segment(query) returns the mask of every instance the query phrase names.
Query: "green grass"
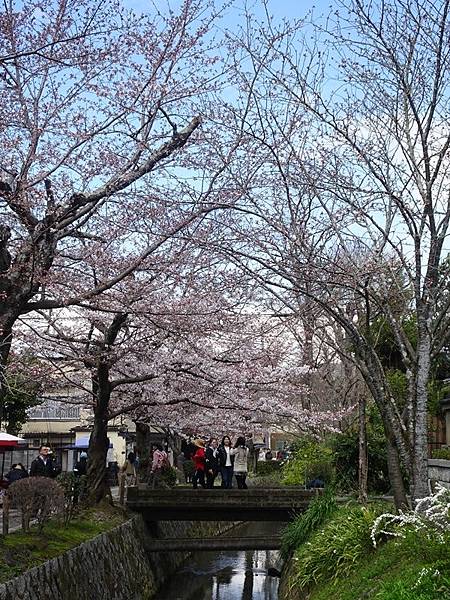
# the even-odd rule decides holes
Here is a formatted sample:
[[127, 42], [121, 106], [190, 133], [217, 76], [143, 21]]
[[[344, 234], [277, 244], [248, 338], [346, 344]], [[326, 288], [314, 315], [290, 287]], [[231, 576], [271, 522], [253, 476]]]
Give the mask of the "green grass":
[[312, 500], [307, 510], [288, 525], [282, 532], [282, 541], [281, 554], [284, 559], [288, 558], [294, 550], [307, 542], [311, 535], [321, 527], [337, 510], [337, 505], [332, 488], [327, 488], [323, 493]]
[[352, 506], [341, 508], [335, 514], [320, 530], [313, 533], [307, 542], [301, 545], [296, 551], [293, 558], [296, 565], [293, 580], [295, 587], [307, 590], [317, 585], [346, 578], [356, 563], [371, 552], [371, 544], [370, 533], [372, 522], [380, 511], [374, 504], [369, 507]]
[[18, 575], [27, 570], [61, 554], [66, 551], [120, 524], [124, 519], [121, 513], [110, 507], [104, 507], [85, 511], [69, 523], [66, 527], [57, 520], [53, 520], [48, 523], [41, 534], [32, 529], [30, 533], [25, 533], [20, 530], [10, 533], [7, 537], [0, 536], [0, 582], [4, 582]]
[[[324, 547], [324, 557], [311, 566], [315, 571], [315, 581], [307, 577], [309, 584], [303, 589], [297, 584], [291, 588], [290, 599], [327, 600], [366, 600], [442, 600], [450, 598], [450, 537], [449, 533], [441, 542], [437, 539], [431, 540], [417, 533], [409, 533], [405, 539], [391, 539], [375, 549], [362, 545], [358, 551], [354, 544], [346, 546], [343, 539], [335, 548]], [[302, 571], [308, 566], [294, 561], [290, 574], [290, 581], [301, 580]], [[333, 572], [329, 571], [330, 565], [328, 559], [335, 549], [336, 567]], [[301, 560], [308, 544], [297, 550], [296, 557]], [[333, 519], [335, 531], [339, 528], [338, 523], [343, 519], [342, 515]], [[330, 534], [323, 536], [323, 544], [330, 544]], [[362, 532], [364, 528], [356, 527]], [[348, 539], [355, 537], [349, 534]]]

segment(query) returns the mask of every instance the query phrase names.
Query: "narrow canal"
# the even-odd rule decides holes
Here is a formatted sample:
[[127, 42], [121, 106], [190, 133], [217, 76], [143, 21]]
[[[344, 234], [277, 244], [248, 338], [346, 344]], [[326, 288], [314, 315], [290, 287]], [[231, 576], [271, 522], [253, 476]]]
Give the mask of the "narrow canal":
[[[278, 595], [279, 578], [268, 574], [269, 569], [281, 569], [281, 563], [278, 551], [270, 550], [251, 550], [249, 551], [229, 551], [199, 552], [191, 557], [156, 595], [156, 600], [276, 600]], [[229, 535], [256, 536], [279, 532], [282, 527], [281, 523], [246, 523], [232, 530]]]

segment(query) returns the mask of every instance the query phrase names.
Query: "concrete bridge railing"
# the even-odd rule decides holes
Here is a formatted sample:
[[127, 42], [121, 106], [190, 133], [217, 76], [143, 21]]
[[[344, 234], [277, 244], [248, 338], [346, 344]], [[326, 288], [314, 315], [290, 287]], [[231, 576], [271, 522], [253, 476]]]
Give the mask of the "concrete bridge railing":
[[140, 486], [128, 489], [127, 507], [132, 510], [141, 513], [145, 521], [175, 520], [226, 521], [288, 521], [293, 519], [295, 515], [306, 510], [311, 500], [320, 492], [303, 490], [296, 488], [251, 488], [247, 490], [224, 490], [220, 488], [209, 490], [203, 489], [175, 488], [168, 490], [152, 489], [147, 486]]

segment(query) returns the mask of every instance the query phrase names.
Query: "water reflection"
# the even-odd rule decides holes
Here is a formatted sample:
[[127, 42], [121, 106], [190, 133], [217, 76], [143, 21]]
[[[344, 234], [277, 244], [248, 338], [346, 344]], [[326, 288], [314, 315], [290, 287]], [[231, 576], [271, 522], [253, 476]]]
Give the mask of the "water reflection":
[[[156, 600], [276, 600], [278, 596], [278, 590], [279, 578], [268, 576], [267, 569], [271, 567], [279, 567], [279, 551], [248, 551], [200, 552], [191, 558], [170, 581], [156, 596]], [[243, 536], [258, 535], [263, 527], [266, 532], [271, 524], [247, 524], [238, 530]], [[236, 535], [238, 531], [234, 530], [232, 535]]]

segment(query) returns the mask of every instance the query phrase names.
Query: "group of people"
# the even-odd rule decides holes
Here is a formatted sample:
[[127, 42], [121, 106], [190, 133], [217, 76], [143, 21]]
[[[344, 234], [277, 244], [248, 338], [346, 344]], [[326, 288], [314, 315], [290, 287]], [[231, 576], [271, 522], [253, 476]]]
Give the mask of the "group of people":
[[29, 473], [22, 463], [14, 463], [5, 477], [9, 485], [23, 478], [37, 476], [55, 478], [61, 471], [55, 461], [50, 447], [43, 445], [39, 447], [39, 455], [32, 461]]
[[246, 481], [248, 470], [248, 456], [249, 450], [245, 444], [245, 438], [241, 436], [237, 438], [233, 446], [229, 436], [225, 435], [219, 445], [218, 439], [213, 437], [206, 443], [201, 439], [197, 439], [192, 442], [192, 452], [189, 452], [189, 445], [184, 457], [194, 462], [194, 473], [192, 477], [192, 484], [194, 489], [197, 489], [199, 485], [203, 488], [207, 488], [212, 489], [216, 479], [220, 473], [221, 479], [221, 487], [228, 489], [232, 488], [233, 476], [234, 475], [239, 489], [247, 489]]
[[[159, 485], [164, 469], [170, 466], [167, 452], [163, 448], [162, 444], [156, 443], [152, 445], [150, 460], [146, 477], [146, 478], [151, 486], [154, 488]], [[130, 452], [121, 468], [121, 475], [122, 475], [125, 488], [131, 487], [136, 485], [138, 480], [138, 471], [140, 464], [139, 458], [134, 452]]]
[[[229, 436], [225, 435], [219, 444], [218, 439], [213, 437], [206, 443], [201, 438], [185, 443], [176, 465], [186, 473], [186, 462], [193, 464], [194, 470], [191, 479], [194, 490], [199, 487], [212, 489], [219, 474], [221, 478], [221, 487], [228, 489], [233, 488], [233, 475], [239, 489], [247, 489], [248, 458], [249, 450], [246, 445], [244, 437], [239, 436], [233, 446]], [[164, 472], [170, 465], [168, 455], [161, 444], [155, 443], [152, 447], [149, 462], [143, 473], [140, 469], [140, 477], [148, 482], [152, 488], [160, 487]], [[138, 476], [139, 458], [131, 451], [120, 469], [124, 488], [128, 488], [137, 484]]]

